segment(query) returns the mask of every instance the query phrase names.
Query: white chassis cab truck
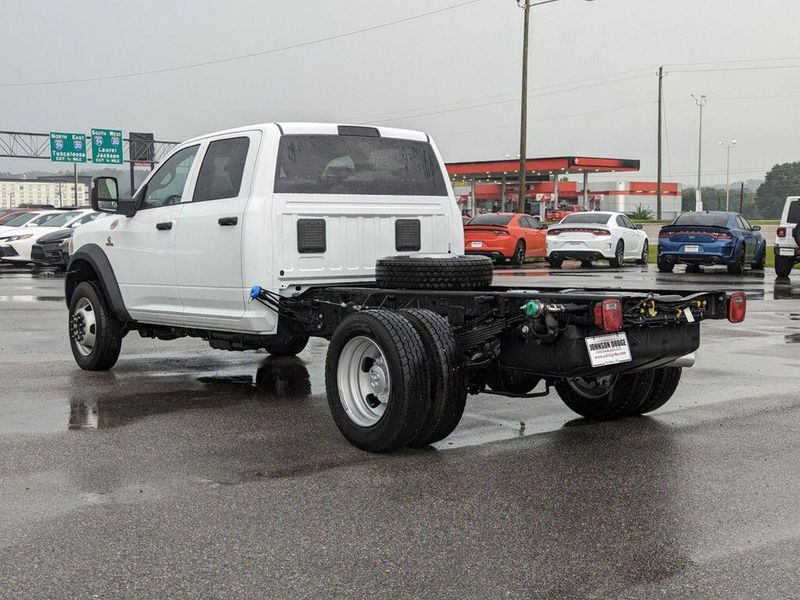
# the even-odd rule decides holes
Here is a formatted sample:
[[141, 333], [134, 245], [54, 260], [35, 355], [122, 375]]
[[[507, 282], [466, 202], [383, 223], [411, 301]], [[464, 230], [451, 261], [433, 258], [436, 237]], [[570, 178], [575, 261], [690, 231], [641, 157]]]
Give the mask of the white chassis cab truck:
[[790, 196], [786, 200], [781, 219], [781, 223], [776, 232], [775, 247], [775, 270], [778, 277], [784, 278], [789, 277], [795, 265], [800, 262], [800, 196]]
[[439, 152], [426, 133], [388, 128], [330, 124], [270, 123], [209, 134], [180, 144], [162, 161], [130, 199], [119, 198], [115, 178], [96, 178], [92, 192], [93, 208], [113, 214], [75, 230], [65, 283], [71, 347], [77, 365], [86, 370], [109, 370], [117, 361], [124, 336], [136, 330], [140, 336], [168, 340], [186, 336], [204, 338], [214, 348], [233, 350], [265, 349], [275, 355], [299, 354], [312, 336], [329, 340], [325, 369], [327, 397], [334, 420], [345, 438], [359, 448], [376, 452], [430, 444], [449, 436], [461, 419], [468, 392], [534, 398], [555, 389], [569, 407], [588, 419], [609, 419], [654, 411], [672, 396], [699, 343], [699, 323], [706, 319], [744, 320], [747, 298], [740, 292], [559, 289], [522, 289], [493, 286], [490, 259], [465, 255], [461, 217]]

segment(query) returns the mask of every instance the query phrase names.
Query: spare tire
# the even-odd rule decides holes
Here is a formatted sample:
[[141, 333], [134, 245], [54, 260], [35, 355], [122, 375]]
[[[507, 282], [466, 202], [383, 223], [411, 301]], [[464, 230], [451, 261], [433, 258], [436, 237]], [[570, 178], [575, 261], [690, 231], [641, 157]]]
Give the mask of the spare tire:
[[405, 289], [454, 290], [466, 290], [483, 289], [491, 285], [493, 273], [492, 262], [489, 257], [473, 255], [421, 255], [393, 256], [379, 259], [376, 264], [376, 279], [379, 287]]

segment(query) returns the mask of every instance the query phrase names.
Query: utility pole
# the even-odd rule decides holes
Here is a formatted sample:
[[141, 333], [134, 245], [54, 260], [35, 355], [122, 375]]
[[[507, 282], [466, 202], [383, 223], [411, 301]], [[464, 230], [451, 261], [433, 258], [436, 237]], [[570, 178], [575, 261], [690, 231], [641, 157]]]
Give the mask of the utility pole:
[[732, 140], [728, 142], [720, 141], [721, 146], [726, 149], [726, 211], [730, 211], [730, 156], [731, 150], [736, 144], [736, 140]]
[[77, 206], [78, 204], [78, 176], [77, 163], [73, 163], [74, 167], [74, 205]]
[[740, 192], [739, 205], [739, 213], [743, 215], [743, 208], [744, 188], [744, 182], [741, 182]]
[[696, 195], [696, 205], [695, 210], [700, 213], [703, 209], [701, 186], [702, 147], [702, 135], [703, 109], [708, 101], [708, 97], [705, 95], [696, 96], [692, 93], [692, 97], [699, 108], [699, 126], [698, 149], [698, 169]]
[[658, 72], [658, 109], [657, 132], [657, 216], [657, 220], [661, 221], [662, 215], [662, 113], [663, 91], [663, 66], [660, 66]]
[[[528, 65], [529, 20], [531, 4], [530, 0], [523, 0], [524, 18], [523, 43], [521, 97], [520, 151], [519, 174], [519, 185], [517, 213], [525, 213], [526, 182], [527, 108]], [[518, 6], [521, 0], [517, 0]]]

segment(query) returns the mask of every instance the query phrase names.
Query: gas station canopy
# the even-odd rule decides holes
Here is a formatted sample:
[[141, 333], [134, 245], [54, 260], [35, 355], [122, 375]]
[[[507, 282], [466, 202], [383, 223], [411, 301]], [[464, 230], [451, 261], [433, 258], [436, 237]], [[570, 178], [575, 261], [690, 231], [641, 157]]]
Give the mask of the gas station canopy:
[[[626, 159], [569, 156], [571, 157], [530, 158], [526, 159], [526, 172], [531, 175], [568, 174], [578, 174], [600, 172], [634, 172], [640, 169], [640, 160]], [[509, 179], [508, 174], [519, 173], [519, 159], [512, 160], [451, 163], [446, 165], [449, 176], [469, 178], [474, 177], [485, 179], [499, 179], [504, 175]]]

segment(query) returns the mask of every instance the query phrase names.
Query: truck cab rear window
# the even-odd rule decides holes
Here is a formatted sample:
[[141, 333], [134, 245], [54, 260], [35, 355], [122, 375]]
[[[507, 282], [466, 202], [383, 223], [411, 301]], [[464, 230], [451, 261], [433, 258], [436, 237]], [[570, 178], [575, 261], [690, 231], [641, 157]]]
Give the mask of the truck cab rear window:
[[286, 135], [281, 138], [279, 146], [274, 191], [280, 193], [371, 195], [446, 196], [447, 190], [438, 161], [429, 143], [392, 138], [330, 135]]
[[791, 202], [789, 208], [787, 218], [788, 223], [796, 224], [800, 224], [800, 201], [796, 200]]

